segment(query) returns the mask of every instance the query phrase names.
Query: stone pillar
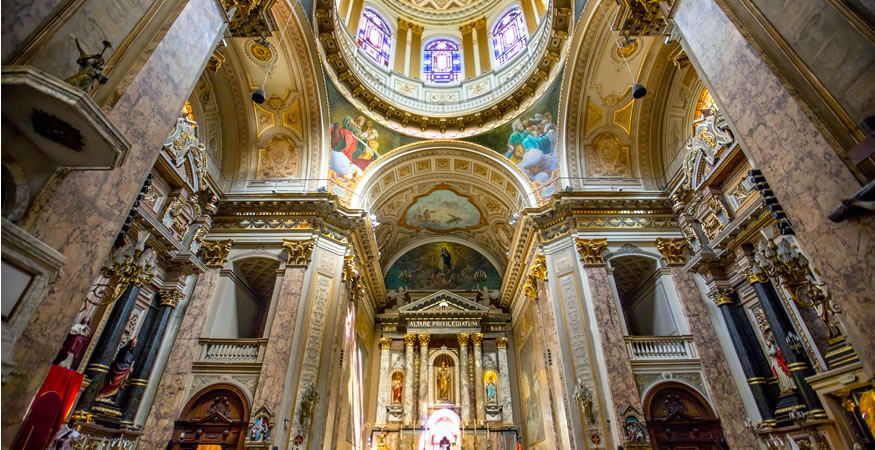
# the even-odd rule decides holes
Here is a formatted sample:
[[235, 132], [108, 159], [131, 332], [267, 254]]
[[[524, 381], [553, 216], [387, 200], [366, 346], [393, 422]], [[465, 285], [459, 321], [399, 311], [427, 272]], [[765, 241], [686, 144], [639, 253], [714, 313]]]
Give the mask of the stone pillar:
[[523, 16], [530, 36], [534, 32], [537, 26], [538, 20], [535, 16], [534, 9], [532, 5], [531, 0], [522, 0], [520, 3]]
[[419, 334], [418, 338], [420, 346], [420, 364], [419, 387], [419, 422], [422, 423], [428, 419], [428, 408], [429, 404], [428, 391], [429, 378], [428, 373], [429, 364], [428, 359], [428, 347], [430, 339], [430, 334]]
[[474, 374], [475, 396], [475, 406], [477, 425], [485, 424], [485, 400], [483, 379], [482, 356], [482, 349], [483, 333], [476, 333], [471, 335], [474, 352]]
[[387, 422], [387, 408], [390, 403], [389, 394], [391, 382], [389, 370], [390, 360], [390, 350], [392, 339], [384, 337], [380, 339], [381, 350], [380, 363], [380, 374], [377, 379], [378, 383], [378, 397], [376, 417], [376, 426], [384, 426]]
[[91, 410], [92, 405], [103, 385], [111, 364], [116, 356], [121, 337], [136, 303], [139, 287], [135, 285], [129, 285], [115, 303], [104, 328], [101, 333], [84, 373], [89, 384], [79, 398], [75, 410], [87, 412]]
[[[605, 359], [604, 363], [610, 378], [607, 380], [615, 408], [620, 408], [628, 404], [643, 413], [643, 409], [626, 346], [622, 326], [622, 319], [617, 309], [617, 304], [614, 299], [602, 254], [607, 247], [607, 239], [576, 239], [576, 245], [583, 262], [588, 282], [601, 344]], [[614, 416], [618, 422], [625, 419], [617, 416], [617, 411], [605, 413], [606, 419]]]
[[348, 21], [348, 30], [355, 40], [358, 29], [363, 9], [364, 0], [352, 0], [352, 9]]
[[474, 26], [477, 31], [477, 36], [478, 42], [477, 46], [479, 51], [480, 67], [480, 74], [491, 71], [491, 63], [489, 45], [489, 39], [487, 31], [487, 24], [485, 18], [479, 18], [474, 24]]
[[409, 76], [414, 79], [419, 79], [422, 62], [422, 36], [424, 29], [422, 25], [410, 23], [410, 28], [412, 35], [410, 57]]
[[[296, 322], [298, 316], [304, 277], [313, 247], [314, 241], [285, 241], [283, 245], [288, 251], [287, 261], [279, 293], [276, 297], [276, 304], [265, 348], [260, 373], [253, 397], [251, 412], [255, 413], [263, 407], [268, 408], [275, 413], [280, 411], [290, 361]], [[277, 441], [283, 433], [271, 432], [272, 445], [280, 445]], [[270, 423], [273, 430], [279, 423]]]
[[712, 403], [721, 422], [725, 436], [731, 448], [756, 448], [757, 443], [753, 436], [744, 426], [747, 415], [735, 384], [731, 376], [729, 367], [721, 348], [707, 309], [691, 275], [683, 271], [683, 265], [686, 261], [683, 251], [687, 244], [685, 239], [657, 239], [656, 244], [669, 266], [678, 297], [690, 327], [691, 333], [701, 358], [701, 363], [712, 397]]
[[499, 379], [500, 383], [498, 392], [501, 397], [502, 415], [503, 423], [509, 425], [513, 425], [513, 415], [511, 397], [511, 392], [507, 351], [507, 337], [497, 337], [496, 342], [498, 349], [498, 357]]
[[[776, 345], [780, 348], [802, 400], [810, 413], [817, 419], [826, 419], [827, 417], [818, 397], [805, 378], [815, 374], [807, 355], [788, 315], [777, 293], [765, 275], [758, 275], [749, 271], [748, 279], [755, 291], [774, 338]], [[793, 349], [798, 346], [799, 352]]]
[[[132, 144], [120, 167], [109, 171], [73, 170], [57, 180], [53, 192], [44, 191], [21, 227], [49, 246], [62, 252], [68, 262], [32, 315], [34, 319], [23, 332], [12, 355], [13, 364], [20, 369], [9, 373], [2, 386], [4, 413], [2, 417], [4, 444], [15, 437], [29, 403], [40, 387], [78, 311], [78, 307], [71, 307], [70, 300], [84, 298], [98, 274], [104, 260], [147, 175], [154, 165], [169, 131], [174, 124], [186, 99], [191, 93], [225, 28], [225, 13], [214, 0], [191, 0], [180, 5], [181, 12], [161, 25], [166, 32], [138, 56], [144, 61], [138, 72], [118, 75], [131, 80], [127, 89], [120, 93], [107, 116]], [[24, 20], [20, 14], [13, 14], [14, 21]]]
[[474, 24], [472, 23], [461, 25], [460, 30], [462, 37], [462, 52], [464, 60], [463, 62], [465, 75], [466, 80], [476, 76], [476, 70], [474, 56], [473, 38], [472, 33]]
[[468, 333], [461, 333], [457, 335], [460, 348], [460, 365], [459, 369], [460, 377], [459, 383], [461, 395], [461, 418], [463, 426], [470, 422], [470, 396], [468, 370], [468, 343], [470, 336]]
[[769, 365], [760, 347], [749, 320], [744, 316], [744, 312], [735, 301], [736, 295], [732, 290], [716, 288], [709, 293], [709, 297], [717, 305], [720, 310], [749, 387], [756, 402], [756, 406], [765, 424], [775, 426], [774, 412], [778, 395], [775, 384], [769, 382], [773, 375]]
[[408, 31], [410, 27], [410, 23], [402, 18], [398, 17], [398, 27], [396, 44], [394, 68], [395, 72], [402, 74], [404, 73], [405, 59], [408, 51], [407, 48], [407, 39]]
[[136, 361], [127, 382], [127, 386], [120, 396], [118, 403], [121, 407], [123, 412], [122, 425], [133, 425], [133, 420], [137, 413], [144, 393], [149, 382], [149, 377], [156, 361], [161, 344], [172, 313], [183, 298], [182, 291], [174, 289], [160, 292], [161, 299], [158, 314], [149, 332], [148, 339], [144, 342], [138, 342], [138, 346], [142, 349], [141, 355]]
[[531, 0], [534, 2], [535, 8], [536, 13], [537, 11], [537, 16], [538, 20], [545, 15], [546, 9], [545, 0]]
[[[810, 109], [785, 88], [771, 64], [762, 58], [756, 49], [714, 0], [680, 1], [673, 19], [676, 31], [682, 35], [680, 42], [693, 65], [732, 126], [733, 135], [740, 141], [746, 154], [769, 181], [776, 198], [780, 201], [807, 256], [816, 265], [820, 276], [828, 285], [833, 298], [843, 312], [842, 318], [849, 338], [862, 361], [875, 361], [875, 339], [871, 339], [871, 324], [875, 323], [875, 310], [872, 306], [871, 284], [875, 276], [875, 266], [871, 257], [875, 250], [875, 215], [861, 214], [836, 224], [827, 219], [830, 212], [859, 189], [861, 184], [805, 111]], [[763, 126], [763, 117], [769, 117], [769, 126]]]
[[219, 278], [220, 263], [199, 275], [187, 306], [164, 371], [160, 379], [158, 388], [148, 416], [143, 428], [150, 431], [140, 438], [139, 445], [143, 448], [164, 448], [171, 438], [175, 421], [184, 405], [188, 377], [190, 376], [192, 363], [198, 358], [200, 348], [199, 339], [203, 336], [210, 304], [215, 300]]
[[415, 375], [414, 360], [414, 346], [416, 339], [416, 334], [407, 334], [404, 336], [405, 344], [405, 373], [403, 399], [403, 425], [413, 425], [414, 411], [413, 392]]

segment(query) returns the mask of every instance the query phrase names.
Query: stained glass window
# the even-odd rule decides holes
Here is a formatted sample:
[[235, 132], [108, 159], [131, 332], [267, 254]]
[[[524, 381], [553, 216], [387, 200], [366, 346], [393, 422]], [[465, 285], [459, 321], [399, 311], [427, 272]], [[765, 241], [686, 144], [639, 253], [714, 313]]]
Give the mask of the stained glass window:
[[695, 116], [694, 120], [698, 120], [703, 118], [705, 114], [711, 115], [716, 112], [717, 108], [715, 103], [710, 93], [706, 87], [702, 92], [697, 102]]
[[184, 105], [182, 110], [180, 116], [187, 119], [187, 120], [194, 121], [193, 111], [192, 108], [191, 104], [189, 100], [187, 100]]
[[423, 63], [423, 77], [426, 82], [437, 83], [454, 83], [459, 81], [461, 70], [461, 55], [458, 43], [448, 39], [436, 39], [427, 43], [424, 48]]
[[391, 48], [391, 41], [392, 33], [386, 21], [372, 9], [366, 7], [363, 10], [361, 23], [357, 33], [357, 46], [372, 59], [379, 64], [388, 68]]
[[525, 21], [519, 8], [514, 8], [503, 15], [494, 26], [492, 30], [493, 50], [498, 68], [511, 60], [525, 48], [528, 38]]

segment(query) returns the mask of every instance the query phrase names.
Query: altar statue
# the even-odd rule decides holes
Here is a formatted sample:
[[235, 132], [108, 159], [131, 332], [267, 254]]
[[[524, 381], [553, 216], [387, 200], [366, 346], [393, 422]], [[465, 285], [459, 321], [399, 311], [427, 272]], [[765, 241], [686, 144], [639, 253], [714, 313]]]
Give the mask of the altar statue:
[[403, 378], [400, 372], [396, 372], [392, 378], [392, 404], [399, 404], [402, 402], [403, 382]]
[[442, 361], [437, 373], [438, 400], [450, 400], [450, 392], [451, 372], [447, 365], [446, 361]]
[[134, 349], [137, 343], [137, 338], [134, 337], [118, 351], [116, 358], [112, 363], [103, 385], [97, 396], [97, 399], [111, 400], [117, 395], [131, 371], [134, 358]]

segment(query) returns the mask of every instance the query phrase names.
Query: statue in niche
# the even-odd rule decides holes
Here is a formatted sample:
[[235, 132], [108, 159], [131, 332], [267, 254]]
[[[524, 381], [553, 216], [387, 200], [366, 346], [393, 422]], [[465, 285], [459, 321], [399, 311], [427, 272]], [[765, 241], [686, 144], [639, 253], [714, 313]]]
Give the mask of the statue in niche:
[[782, 352], [775, 342], [773, 334], [768, 330], [764, 335], [767, 352], [772, 370], [777, 378], [780, 392], [784, 393], [792, 391], [795, 385], [790, 375], [790, 371]]
[[438, 390], [438, 400], [450, 401], [451, 370], [447, 366], [446, 361], [442, 361], [439, 369], [438, 369], [436, 378]]
[[497, 380], [497, 376], [494, 371], [489, 370], [491, 371], [487, 371], [484, 377], [486, 394], [486, 400], [487, 404], [493, 404], [497, 403], [497, 386], [496, 388]]
[[403, 375], [399, 372], [395, 372], [392, 377], [392, 404], [399, 404], [402, 402], [403, 386]]
[[97, 396], [97, 400], [112, 401], [121, 389], [122, 385], [132, 370], [134, 359], [134, 350], [137, 343], [137, 337], [135, 336], [119, 350], [115, 359], [112, 363], [103, 385]]

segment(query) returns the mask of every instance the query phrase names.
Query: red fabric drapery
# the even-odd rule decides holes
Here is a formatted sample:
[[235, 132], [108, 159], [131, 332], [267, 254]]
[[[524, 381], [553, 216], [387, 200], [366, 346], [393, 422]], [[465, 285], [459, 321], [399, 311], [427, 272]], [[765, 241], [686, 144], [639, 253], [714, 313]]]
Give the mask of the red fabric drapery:
[[44, 383], [35, 397], [27, 416], [12, 447], [14, 449], [43, 449], [50, 439], [58, 429], [70, 412], [84, 378], [84, 374], [52, 364]]

